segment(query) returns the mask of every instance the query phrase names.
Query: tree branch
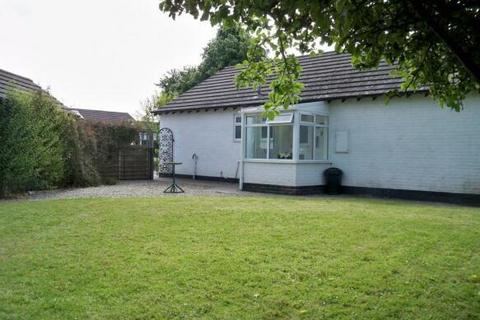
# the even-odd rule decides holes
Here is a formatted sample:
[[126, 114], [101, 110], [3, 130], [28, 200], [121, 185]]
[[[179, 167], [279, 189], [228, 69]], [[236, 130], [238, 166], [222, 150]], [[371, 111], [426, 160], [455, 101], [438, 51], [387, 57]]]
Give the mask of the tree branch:
[[460, 63], [472, 76], [479, 84], [480, 82], [480, 64], [476, 62], [473, 58], [471, 54], [463, 49], [456, 39], [452, 38], [446, 29], [428, 12], [420, 1], [414, 0], [407, 0], [409, 4], [413, 7], [414, 11], [418, 18], [424, 20], [427, 24], [431, 31], [447, 46], [457, 59]]

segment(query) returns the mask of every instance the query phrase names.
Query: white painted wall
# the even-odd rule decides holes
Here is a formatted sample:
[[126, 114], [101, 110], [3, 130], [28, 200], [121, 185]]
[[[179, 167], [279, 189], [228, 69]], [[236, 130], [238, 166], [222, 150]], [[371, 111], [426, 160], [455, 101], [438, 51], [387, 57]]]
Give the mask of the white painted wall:
[[175, 161], [184, 163], [176, 168], [176, 173], [183, 174], [193, 175], [194, 165], [191, 154], [196, 153], [198, 157], [197, 168], [197, 175], [216, 177], [235, 178], [237, 168], [237, 164], [241, 156], [241, 142], [234, 142], [234, 136], [233, 117], [236, 112], [230, 109], [226, 111], [205, 111], [186, 113], [188, 112], [163, 115], [160, 116], [160, 126], [170, 128], [173, 132], [175, 141], [174, 146], [174, 151]]
[[[439, 108], [429, 97], [414, 96], [409, 98], [393, 98], [386, 107], [383, 98], [362, 100], [350, 99], [344, 102], [337, 101], [330, 103], [329, 159], [344, 172], [343, 184], [351, 186], [385, 188], [480, 194], [480, 97], [469, 98], [464, 102], [465, 110], [458, 112]], [[348, 131], [349, 153], [335, 153], [335, 135], [336, 131]]]

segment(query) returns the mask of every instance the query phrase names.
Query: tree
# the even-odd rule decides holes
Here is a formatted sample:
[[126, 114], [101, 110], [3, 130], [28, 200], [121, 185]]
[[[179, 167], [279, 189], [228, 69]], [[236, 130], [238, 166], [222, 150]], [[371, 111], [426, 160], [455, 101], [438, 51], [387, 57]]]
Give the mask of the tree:
[[202, 61], [198, 68], [199, 75], [198, 80], [200, 82], [216, 73], [218, 71], [228, 66], [237, 65], [245, 60], [250, 43], [250, 37], [243, 31], [241, 27], [235, 24], [223, 26], [219, 29], [216, 36], [204, 49], [202, 56]]
[[167, 72], [167, 74], [160, 79], [157, 85], [162, 90], [162, 94], [166, 95], [165, 99], [169, 102], [168, 100], [171, 100], [175, 97], [191, 88], [197, 84], [200, 80], [200, 75], [198, 67], [187, 66], [180, 70], [177, 69], [173, 69]]
[[167, 72], [159, 81], [157, 85], [160, 88], [161, 92], [144, 103], [144, 110], [146, 114], [151, 114], [152, 111], [170, 102], [177, 96], [190, 89], [223, 68], [241, 63], [246, 59], [247, 53], [251, 39], [237, 24], [232, 23], [221, 27], [217, 32], [216, 37], [207, 44], [202, 53], [202, 62], [197, 66], [187, 66], [182, 69], [173, 69]]
[[[276, 113], [281, 106], [286, 107], [298, 101], [302, 86], [298, 81], [301, 71], [298, 61], [288, 50], [293, 47], [303, 53], [318, 53], [320, 44], [335, 45], [335, 51], [352, 54], [352, 64], [358, 68], [375, 68], [381, 60], [397, 66], [397, 74], [404, 78], [402, 90], [415, 90], [422, 86], [428, 86], [433, 97], [441, 104], [458, 111], [462, 109], [462, 101], [469, 92], [480, 92], [480, 31], [480, 6], [477, 0], [388, 0], [384, 1], [366, 0], [330, 0], [308, 1], [283, 0], [269, 1], [220, 0], [160, 0], [160, 9], [174, 18], [185, 12], [203, 20], [209, 20], [213, 24], [228, 24], [239, 21], [255, 38], [249, 49], [244, 69], [237, 78], [237, 85], [257, 87], [265, 83], [268, 76], [275, 72], [276, 78], [270, 83], [271, 91], [265, 107], [270, 116]], [[265, 49], [273, 50], [273, 58], [268, 56]]]

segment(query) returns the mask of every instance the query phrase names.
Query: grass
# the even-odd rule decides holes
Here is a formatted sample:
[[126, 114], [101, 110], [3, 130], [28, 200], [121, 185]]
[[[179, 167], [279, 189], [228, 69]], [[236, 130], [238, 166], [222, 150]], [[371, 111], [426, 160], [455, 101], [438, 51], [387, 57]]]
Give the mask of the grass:
[[328, 318], [363, 319], [469, 319], [480, 318], [480, 209], [454, 206], [349, 198], [243, 197], [166, 197], [159, 198], [95, 199], [0, 203], [0, 319], [324, 319]]

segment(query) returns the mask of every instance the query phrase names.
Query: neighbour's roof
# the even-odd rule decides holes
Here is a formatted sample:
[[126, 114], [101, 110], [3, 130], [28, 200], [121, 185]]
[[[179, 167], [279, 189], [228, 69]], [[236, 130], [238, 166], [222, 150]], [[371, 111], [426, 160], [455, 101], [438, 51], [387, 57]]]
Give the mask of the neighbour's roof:
[[135, 119], [129, 114], [125, 112], [121, 112], [107, 111], [87, 109], [69, 108], [68, 110], [78, 116], [87, 121], [96, 122], [116, 122], [131, 121]]
[[6, 98], [8, 90], [15, 88], [20, 90], [27, 91], [38, 91], [43, 89], [36, 84], [30, 79], [19, 75], [14, 74], [10, 72], [0, 69], [0, 98]]
[[[395, 67], [382, 62], [376, 69], [362, 70], [355, 69], [351, 63], [351, 54], [338, 54], [334, 52], [328, 52], [317, 56], [302, 56], [298, 58], [303, 69], [300, 81], [305, 85], [301, 95], [301, 102], [306, 102], [339, 99], [355, 97], [382, 95], [392, 90], [399, 89], [402, 82], [401, 78], [392, 76], [391, 72]], [[232, 66], [223, 69], [191, 89], [187, 91], [165, 106], [158, 109], [155, 113], [186, 110], [214, 108], [258, 106], [264, 103], [268, 97], [268, 83], [258, 92], [250, 88], [237, 89], [234, 82], [235, 76], [239, 71], [236, 67]]]
[[61, 108], [66, 109], [68, 108], [61, 102], [50, 94], [48, 91], [43, 90], [40, 86], [36, 84], [30, 79], [7, 71], [0, 69], [0, 99], [6, 98], [7, 92], [11, 89], [17, 89], [17, 90], [30, 92], [41, 91], [46, 94], [50, 96]]

